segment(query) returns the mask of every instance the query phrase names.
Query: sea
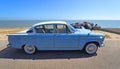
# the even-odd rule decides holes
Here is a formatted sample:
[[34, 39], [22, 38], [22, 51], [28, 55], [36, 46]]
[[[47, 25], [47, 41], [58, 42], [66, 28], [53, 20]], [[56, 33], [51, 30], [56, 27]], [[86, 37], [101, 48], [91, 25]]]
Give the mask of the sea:
[[37, 23], [47, 21], [66, 21], [66, 22], [71, 24], [72, 23], [77, 23], [88, 22], [96, 24], [102, 27], [103, 28], [120, 28], [120, 20], [0, 20], [0, 28], [28, 28]]

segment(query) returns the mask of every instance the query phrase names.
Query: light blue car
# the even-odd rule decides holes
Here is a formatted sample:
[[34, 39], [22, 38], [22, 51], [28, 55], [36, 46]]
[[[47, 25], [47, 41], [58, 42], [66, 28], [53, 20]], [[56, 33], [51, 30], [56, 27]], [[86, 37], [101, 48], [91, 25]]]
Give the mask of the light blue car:
[[30, 29], [13, 34], [9, 34], [8, 36], [8, 40], [9, 42], [8, 46], [20, 49], [22, 49], [26, 52], [25, 53], [29, 54], [33, 54], [34, 53], [38, 50], [83, 50], [88, 54], [95, 54], [97, 51], [98, 47], [103, 47], [104, 45], [104, 40], [105, 36], [104, 34], [96, 33], [92, 32], [91, 30], [83, 29], [76, 29], [74, 28], [69, 24], [63, 21], [50, 21], [46, 22], [43, 22], [33, 25]]

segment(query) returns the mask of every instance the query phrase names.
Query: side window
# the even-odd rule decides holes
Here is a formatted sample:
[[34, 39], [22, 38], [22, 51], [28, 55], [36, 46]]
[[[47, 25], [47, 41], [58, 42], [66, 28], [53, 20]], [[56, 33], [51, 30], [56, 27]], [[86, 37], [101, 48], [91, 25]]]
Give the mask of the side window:
[[54, 25], [52, 24], [46, 24], [45, 26], [44, 24], [45, 32], [46, 33], [54, 33]]
[[35, 27], [35, 29], [36, 33], [45, 33], [45, 29], [44, 29], [43, 25], [39, 25]]
[[62, 24], [57, 24], [56, 29], [57, 27], [57, 33], [69, 33], [70, 32], [67, 26]]

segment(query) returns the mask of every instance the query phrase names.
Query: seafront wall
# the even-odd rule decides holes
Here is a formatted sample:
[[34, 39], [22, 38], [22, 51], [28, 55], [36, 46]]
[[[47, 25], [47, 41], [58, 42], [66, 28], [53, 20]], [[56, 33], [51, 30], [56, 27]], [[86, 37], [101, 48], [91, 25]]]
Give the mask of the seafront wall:
[[113, 33], [120, 34], [120, 28], [102, 28], [101, 31], [104, 31]]

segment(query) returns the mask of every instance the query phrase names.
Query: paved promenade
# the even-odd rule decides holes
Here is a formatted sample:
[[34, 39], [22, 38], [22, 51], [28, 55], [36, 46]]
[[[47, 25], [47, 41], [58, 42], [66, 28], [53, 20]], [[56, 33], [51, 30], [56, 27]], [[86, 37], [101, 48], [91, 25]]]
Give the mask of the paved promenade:
[[5, 40], [0, 40], [0, 69], [120, 69], [120, 39], [116, 40], [118, 39], [114, 39], [110, 40], [105, 40], [105, 47], [99, 48], [98, 52], [96, 52], [98, 53], [92, 56], [82, 53], [84, 52], [76, 51], [40, 51], [33, 55], [27, 55], [21, 50], [16, 49], [12, 48], [8, 48], [6, 47], [7, 43], [7, 41]]

